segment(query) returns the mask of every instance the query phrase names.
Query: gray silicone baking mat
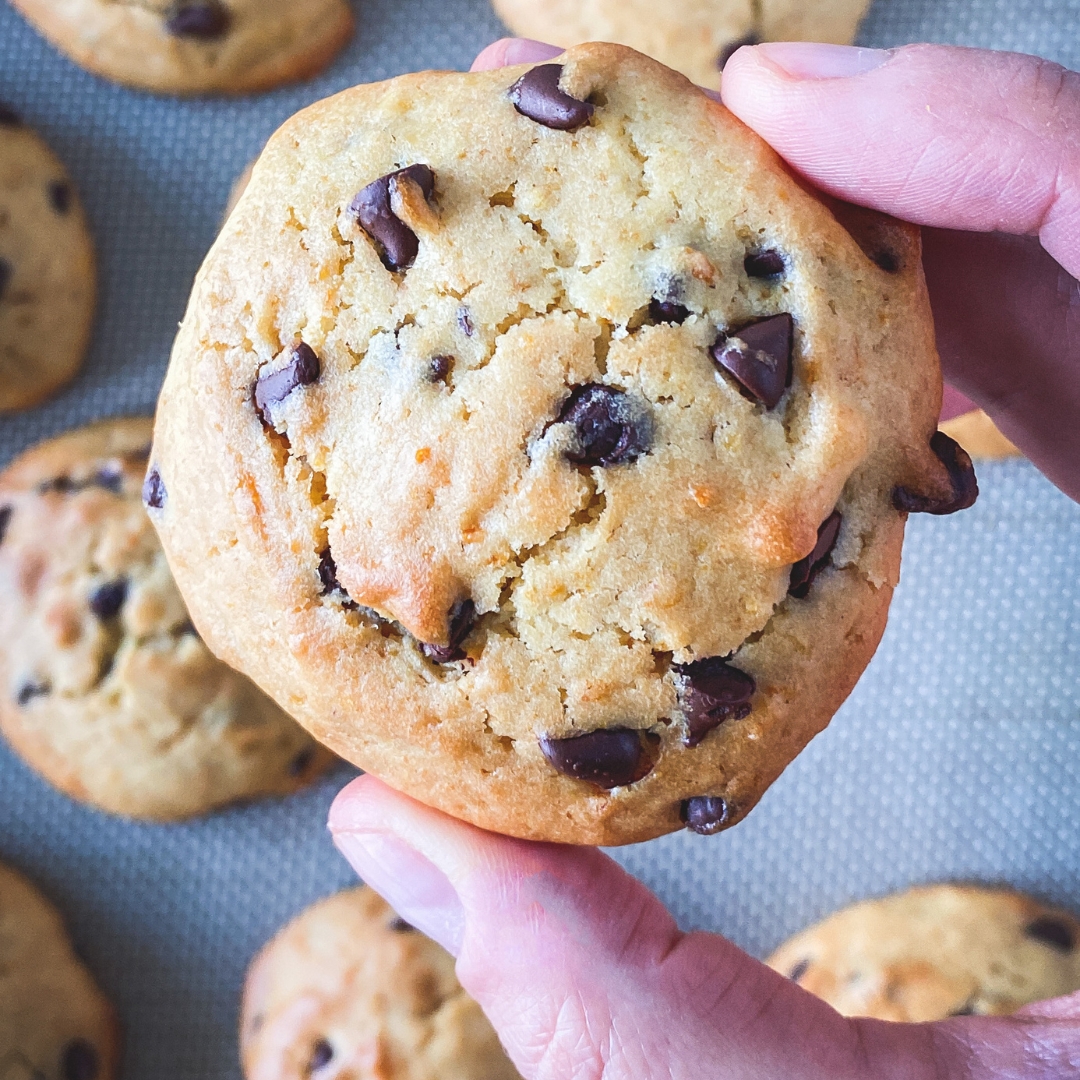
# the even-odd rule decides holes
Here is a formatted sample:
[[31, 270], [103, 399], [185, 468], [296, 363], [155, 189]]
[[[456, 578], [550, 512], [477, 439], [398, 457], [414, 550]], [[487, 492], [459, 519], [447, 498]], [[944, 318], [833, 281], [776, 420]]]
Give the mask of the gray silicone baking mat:
[[[890, 626], [878, 656], [833, 725], [795, 762], [744, 824], [714, 840], [682, 834], [616, 853], [623, 863], [659, 892], [685, 926], [720, 930], [759, 955], [791, 932], [846, 901], [921, 881], [948, 878], [1006, 881], [1080, 909], [1080, 511], [1025, 462], [982, 467], [983, 496], [973, 510], [949, 519], [913, 518]], [[119, 89], [87, 75], [60, 57], [0, 0], [0, 95], [43, 132], [70, 167], [86, 201], [100, 252], [103, 290], [94, 344], [85, 372], [67, 392], [42, 409], [0, 420], [0, 464], [39, 438], [95, 417], [151, 409], [192, 277], [213, 237], [231, 182], [279, 123], [299, 107], [348, 85], [427, 67], [466, 67], [477, 49], [502, 32], [485, 0], [359, 0], [357, 40], [325, 75], [300, 87], [237, 101], [170, 101]], [[0, 856], [30, 873], [63, 907], [81, 951], [119, 1006], [126, 1031], [126, 1079], [236, 1078], [236, 1004], [246, 962], [273, 930], [302, 906], [352, 880], [324, 833], [325, 814], [334, 793], [351, 774], [345, 767], [314, 790], [286, 801], [261, 803], [182, 826], [138, 827], [81, 808], [49, 789], [0, 747]], [[1080, 67], [1080, 0], [877, 0], [862, 29], [862, 43], [880, 45], [926, 40], [1021, 50]]]

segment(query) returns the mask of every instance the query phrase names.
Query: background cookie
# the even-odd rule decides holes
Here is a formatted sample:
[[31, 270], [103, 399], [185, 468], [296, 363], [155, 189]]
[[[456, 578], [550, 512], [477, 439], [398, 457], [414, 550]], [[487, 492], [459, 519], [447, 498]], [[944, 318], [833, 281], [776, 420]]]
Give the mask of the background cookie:
[[1034, 1002], [1080, 990], [1080, 923], [1072, 915], [1010, 890], [939, 884], [849, 906], [787, 941], [766, 962], [846, 1015], [910, 1022], [934, 1021], [957, 1015], [1005, 1015]]
[[0, 101], [0, 412], [25, 408], [42, 401], [74, 376], [82, 361], [89, 339], [95, 304], [95, 270], [93, 248], [82, 206], [67, 172], [44, 142]]
[[963, 447], [973, 459], [997, 460], [1022, 456], [1018, 448], [1000, 432], [992, 419], [981, 409], [975, 409], [943, 422], [940, 426], [943, 431]]
[[21, 756], [62, 791], [110, 811], [139, 818], [172, 819], [199, 813], [235, 800], [295, 791], [323, 769], [332, 757], [249, 682], [212, 657], [190, 623], [140, 499], [151, 428], [149, 419], [108, 420], [67, 434], [28, 450], [0, 476], [0, 729]]
[[486, 1017], [456, 980], [453, 958], [441, 947], [405, 923], [370, 889], [362, 887], [338, 893], [308, 908], [278, 933], [253, 961], [246, 980], [241, 1019], [241, 1055], [246, 1080], [305, 1080], [309, 1077], [378, 1077], [384, 1080], [520, 1080]]
[[14, 5], [59, 49], [84, 68], [117, 82], [161, 93], [186, 94], [255, 92], [312, 76], [329, 63], [353, 32], [353, 15], [347, 0], [112, 0], [13, 0]]
[[113, 1009], [74, 953], [57, 910], [25, 878], [0, 863], [0, 1075], [6, 1080], [110, 1080], [116, 1073], [119, 1051], [118, 1029]]

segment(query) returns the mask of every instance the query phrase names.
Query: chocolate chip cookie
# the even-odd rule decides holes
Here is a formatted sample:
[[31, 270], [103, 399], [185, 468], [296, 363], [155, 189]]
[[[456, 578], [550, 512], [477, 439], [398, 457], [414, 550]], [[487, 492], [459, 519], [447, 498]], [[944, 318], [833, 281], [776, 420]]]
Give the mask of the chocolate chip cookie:
[[441, 947], [402, 921], [371, 889], [361, 887], [339, 893], [308, 908], [278, 933], [254, 960], [247, 976], [241, 1016], [241, 1058], [247, 1080], [306, 1080], [310, 1078], [377, 1077], [381, 1080], [520, 1080], [487, 1020], [456, 979], [453, 958]]
[[935, 1021], [958, 1015], [1005, 1015], [1033, 1002], [1080, 990], [1080, 922], [1070, 914], [1010, 890], [957, 885], [935, 885], [849, 906], [787, 941], [766, 962], [846, 1015], [910, 1022]]
[[60, 50], [85, 69], [116, 82], [156, 92], [179, 95], [251, 93], [310, 77], [325, 68], [352, 35], [354, 20], [348, 0], [13, 0], [13, 4]]
[[[159, 820], [183, 818], [241, 799], [294, 792], [321, 771], [332, 757], [249, 682], [214, 658], [198, 636], [174, 584], [141, 499], [152, 422], [142, 418], [108, 421], [69, 433], [29, 450], [0, 476], [0, 729], [18, 753], [48, 780], [71, 796], [120, 815]], [[156, 498], [152, 482], [145, 493], [152, 504]]]
[[726, 60], [739, 46], [774, 40], [802, 40], [850, 43], [870, 0], [666, 0], [661, 4], [651, 0], [492, 0], [497, 14], [515, 34], [567, 47], [591, 41], [610, 41], [635, 48], [686, 74], [694, 83], [711, 88], [719, 88], [720, 72]]
[[475, 74], [425, 73], [352, 89], [301, 112], [273, 137], [198, 277], [161, 396], [151, 474], [159, 497], [151, 511], [179, 584], [212, 649], [253, 678], [331, 748], [405, 792], [484, 827], [532, 838], [610, 845], [684, 828], [710, 834], [737, 822], [843, 701], [878, 644], [897, 575], [906, 513], [947, 513], [970, 504], [977, 494], [970, 460], [935, 428], [942, 390], [915, 228], [813, 196], [762, 142], [682, 76], [621, 46], [585, 45], [552, 64]]
[[6, 1080], [109, 1080], [116, 1075], [119, 1051], [119, 1033], [113, 1009], [73, 950], [58, 911], [38, 890], [12, 869], [0, 863], [0, 1075]]
[[89, 342], [95, 303], [96, 279], [94, 254], [87, 223], [76, 190], [64, 167], [36, 133], [22, 123], [17, 114], [0, 101], [0, 412], [27, 408], [45, 399], [76, 375]]

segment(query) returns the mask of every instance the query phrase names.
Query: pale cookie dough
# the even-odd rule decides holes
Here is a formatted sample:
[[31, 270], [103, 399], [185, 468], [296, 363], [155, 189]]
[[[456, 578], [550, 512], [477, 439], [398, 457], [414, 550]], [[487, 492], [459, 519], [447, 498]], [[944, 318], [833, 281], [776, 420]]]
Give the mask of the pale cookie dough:
[[360, 887], [336, 894], [309, 907], [276, 935], [253, 961], [247, 977], [241, 1016], [241, 1057], [246, 1080], [520, 1080], [483, 1013], [457, 982], [453, 958], [441, 947], [405, 923], [370, 889]]
[[940, 429], [961, 445], [973, 459], [998, 460], [1022, 456], [1018, 448], [1000, 432], [992, 419], [982, 409], [974, 409], [941, 424]]
[[37, 134], [24, 125], [12, 110], [0, 102], [0, 413], [35, 406], [73, 378], [81, 365], [90, 337], [96, 294], [95, 260], [87, 222], [75, 188], [64, 167]]
[[237, 94], [261, 91], [313, 76], [326, 67], [351, 36], [355, 22], [348, 0], [11, 0], [14, 4], [55, 46], [83, 68], [116, 82], [160, 93], [187, 95], [214, 93]]
[[628, 843], [684, 827], [714, 833], [740, 819], [843, 701], [878, 644], [897, 573], [906, 511], [952, 512], [976, 498], [971, 462], [935, 428], [942, 391], [915, 229], [865, 211], [825, 206], [790, 175], [768, 147], [682, 76], [618, 45], [572, 49], [560, 64], [472, 74], [424, 73], [350, 90], [299, 113], [274, 136], [197, 279], [160, 401], [152, 465], [162, 490], [152, 515], [181, 588], [212, 649], [256, 680], [323, 742], [400, 790], [484, 827], [526, 837], [584, 843]]
[[847, 907], [788, 940], [766, 962], [846, 1015], [909, 1022], [935, 1021], [958, 1015], [1006, 1015], [1030, 1003], [1080, 990], [1080, 923], [1072, 915], [1010, 890], [938, 884]]
[[119, 1053], [119, 1035], [115, 1012], [73, 950], [59, 913], [51, 903], [19, 873], [0, 863], [0, 1076], [5, 1080], [112, 1080], [116, 1073]]
[[323, 770], [332, 757], [248, 681], [214, 658], [194, 630], [140, 499], [152, 422], [139, 419], [105, 421], [33, 447], [0, 474], [0, 731], [27, 762], [60, 790], [105, 810], [137, 818], [168, 820], [199, 814], [235, 800], [294, 792]]

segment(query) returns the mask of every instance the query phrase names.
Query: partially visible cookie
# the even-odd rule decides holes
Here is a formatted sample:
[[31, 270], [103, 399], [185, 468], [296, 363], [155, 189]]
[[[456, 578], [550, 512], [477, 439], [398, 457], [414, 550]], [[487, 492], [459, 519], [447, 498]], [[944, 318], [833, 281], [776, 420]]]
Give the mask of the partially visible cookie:
[[59, 49], [84, 68], [113, 81], [151, 91], [181, 95], [256, 92], [313, 76], [327, 65], [350, 38], [355, 23], [348, 0], [13, 0], [13, 4]]
[[140, 499], [152, 422], [143, 418], [105, 421], [33, 447], [0, 474], [0, 730], [24, 759], [62, 791], [113, 813], [148, 819], [181, 819], [239, 799], [291, 793], [323, 770], [332, 757], [247, 680], [214, 658], [193, 628]]
[[853, 905], [796, 935], [777, 949], [766, 962], [846, 1015], [909, 1022], [934, 1021], [957, 1015], [1005, 1015], [1033, 1002], [1080, 990], [1080, 922], [1066, 911], [1046, 906], [1013, 890], [939, 884]]
[[72, 378], [81, 365], [88, 344], [95, 305], [96, 281], [93, 247], [81, 203], [66, 170], [40, 137], [21, 122], [14, 112], [0, 102], [0, 412], [26, 408], [39, 403]]
[[42, 894], [18, 873], [0, 863], [0, 1076], [5, 1080], [109, 1080], [116, 1075], [119, 1052], [119, 1032], [113, 1009], [73, 951], [59, 913]]
[[520, 1080], [486, 1017], [457, 981], [451, 955], [400, 919], [372, 890], [361, 886], [332, 896], [306, 909], [275, 936], [254, 960], [246, 978], [241, 1018], [241, 1057], [246, 1080]]
[[999, 430], [992, 419], [981, 409], [973, 409], [940, 424], [940, 429], [957, 442], [973, 459], [996, 460], [1022, 456], [1020, 450], [1005, 436]]

